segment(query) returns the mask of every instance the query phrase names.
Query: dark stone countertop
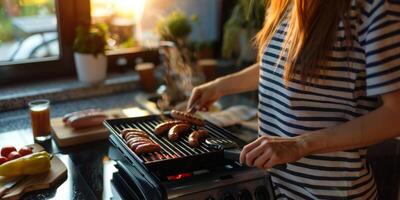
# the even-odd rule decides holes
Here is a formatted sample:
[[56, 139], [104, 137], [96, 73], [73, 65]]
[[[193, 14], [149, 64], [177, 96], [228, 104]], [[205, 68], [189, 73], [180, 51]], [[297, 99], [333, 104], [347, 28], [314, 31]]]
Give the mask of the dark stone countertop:
[[[67, 113], [79, 110], [96, 107], [103, 108], [103, 109], [116, 108], [135, 106], [134, 98], [137, 93], [133, 91], [131, 92], [115, 94], [107, 96], [93, 97], [84, 99], [67, 101], [61, 102], [51, 103], [51, 118], [62, 116]], [[0, 133], [10, 131], [30, 128], [30, 121], [27, 107], [22, 108], [22, 109], [0, 112]]]
[[[42, 144], [48, 151], [60, 157], [67, 166], [69, 171], [68, 179], [57, 187], [51, 189], [30, 193], [24, 196], [24, 199], [109, 199], [113, 197], [110, 180], [115, 169], [113, 165], [115, 160], [122, 159], [108, 140], [104, 140], [65, 148], [59, 148], [55, 141], [53, 140]], [[86, 99], [52, 103], [51, 108], [51, 117], [58, 117], [70, 112], [77, 110], [94, 107], [99, 107], [105, 109], [139, 106], [138, 102], [135, 102], [136, 97], [142, 93], [136, 91], [124, 93], [118, 93], [106, 96], [86, 98]], [[19, 110], [0, 112], [0, 146], [12, 144], [18, 147], [33, 143], [33, 141], [27, 108], [19, 109]], [[398, 164], [398, 157], [393, 157], [393, 149], [399, 147], [395, 143], [391, 146], [386, 144], [382, 144], [374, 147], [379, 150], [377, 154], [373, 156], [372, 163], [374, 167], [374, 172], [380, 191], [387, 193], [386, 197], [390, 197], [389, 191], [393, 191], [394, 187], [398, 187], [398, 181], [399, 173], [394, 173]], [[230, 97], [220, 99], [223, 105], [247, 104], [249, 102], [242, 98]], [[379, 153], [384, 150], [385, 154]], [[390, 151], [390, 155], [386, 155]]]
[[[59, 199], [64, 196], [67, 199], [108, 199], [114, 196], [111, 191], [111, 181], [112, 173], [116, 170], [114, 167], [115, 160], [124, 159], [119, 157], [116, 149], [110, 144], [108, 140], [103, 140], [64, 148], [60, 148], [53, 139], [49, 141], [41, 144], [49, 152], [61, 157], [61, 158], [67, 166], [69, 171], [68, 179], [59, 186], [51, 189], [30, 193], [24, 196], [24, 199]], [[137, 91], [136, 92], [122, 93], [99, 97], [95, 97], [84, 99], [65, 102], [57, 102], [51, 104], [51, 117], [58, 117], [70, 112], [82, 109], [97, 107], [105, 109], [131, 107], [140, 106], [135, 101], [135, 97], [144, 94]], [[31, 131], [28, 110], [24, 108], [19, 110], [0, 112], [0, 147], [6, 145], [12, 144], [18, 148], [34, 142]], [[223, 104], [227, 104], [243, 103], [247, 104], [250, 102], [242, 98], [228, 97], [222, 99]]]
[[[107, 140], [103, 140], [95, 142], [60, 149], [54, 140], [49, 141], [41, 144], [49, 152], [59, 156], [68, 168], [68, 179], [60, 185], [51, 189], [30, 193], [24, 196], [24, 199], [109, 199], [112, 197], [110, 180], [113, 172], [115, 171], [113, 160], [117, 159], [114, 149]], [[13, 145], [19, 147], [33, 143], [29, 116], [26, 108], [0, 113], [0, 147], [6, 145]], [[70, 112], [82, 109], [97, 107], [105, 109], [137, 106], [134, 101], [134, 97], [138, 92], [131, 92], [129, 93], [122, 93], [99, 97], [94, 97], [85, 99], [54, 103], [51, 104], [51, 117], [58, 117]]]
[[48, 99], [53, 102], [57, 102], [68, 101], [99, 96], [111, 95], [116, 93], [127, 92], [131, 92], [140, 87], [139, 82], [139, 76], [135, 73], [126, 73], [122, 74], [113, 74], [108, 76], [107, 80], [102, 83], [94, 85], [80, 82], [75, 78], [52, 80], [34, 83], [29, 83], [1, 86], [0, 89], [0, 111], [5, 111], [22, 108], [26, 107], [29, 101], [37, 99]]

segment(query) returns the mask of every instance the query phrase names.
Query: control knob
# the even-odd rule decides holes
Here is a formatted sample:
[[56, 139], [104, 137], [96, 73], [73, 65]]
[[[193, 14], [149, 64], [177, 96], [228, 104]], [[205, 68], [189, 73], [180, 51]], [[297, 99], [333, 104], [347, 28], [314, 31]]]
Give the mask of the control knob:
[[225, 193], [223, 196], [223, 200], [235, 200], [234, 196], [230, 193]]
[[253, 199], [251, 194], [249, 190], [245, 189], [241, 189], [243, 190], [240, 190], [238, 196], [238, 200], [251, 200]]
[[269, 197], [268, 192], [265, 186], [258, 186], [255, 190], [255, 199], [258, 200], [269, 200]]

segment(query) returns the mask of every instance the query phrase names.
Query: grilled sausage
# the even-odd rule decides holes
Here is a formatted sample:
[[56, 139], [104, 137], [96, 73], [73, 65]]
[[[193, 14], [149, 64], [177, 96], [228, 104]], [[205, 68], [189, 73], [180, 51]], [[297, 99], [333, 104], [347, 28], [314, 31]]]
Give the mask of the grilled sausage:
[[208, 135], [208, 131], [204, 130], [198, 130], [194, 131], [189, 135], [188, 142], [191, 147], [198, 147], [200, 145], [200, 141], [204, 140]]
[[96, 113], [92, 112], [94, 113], [89, 113], [85, 115], [76, 115], [69, 118], [68, 117], [67, 125], [75, 129], [80, 129], [98, 126], [102, 125], [103, 121], [107, 119], [107, 117], [105, 114], [101, 113]]
[[130, 142], [137, 142], [142, 141], [149, 142], [153, 142], [153, 141], [147, 138], [139, 137], [132, 137], [134, 138], [130, 138], [126, 140], [125, 140], [127, 144]]
[[131, 128], [126, 128], [128, 129], [123, 129], [120, 133], [124, 139], [126, 135], [126, 134], [131, 132], [138, 133], [145, 133], [143, 134], [147, 135], [145, 132], [139, 129]]
[[168, 137], [170, 141], [175, 141], [179, 139], [179, 137], [180, 137], [191, 129], [191, 126], [189, 124], [185, 123], [186, 124], [178, 124], [174, 126], [170, 129], [168, 133]]
[[160, 124], [158, 124], [154, 129], [154, 133], [159, 136], [160, 136], [165, 133], [169, 130], [175, 125], [179, 124], [184, 123], [183, 121], [179, 120], [173, 120], [171, 121], [164, 122]]
[[68, 119], [74, 116], [78, 116], [83, 115], [94, 112], [99, 113], [97, 112], [101, 112], [101, 109], [85, 109], [87, 110], [83, 110], [69, 113], [63, 116], [62, 122], [63, 121], [65, 123], [67, 123]]
[[149, 140], [145, 140], [141, 139], [143, 140], [138, 139], [140, 140], [136, 140], [130, 139], [132, 140], [126, 141], [127, 146], [130, 147], [133, 151], [134, 149], [132, 149], [132, 144], [133, 145], [137, 143], [153, 143], [153, 141]]
[[130, 140], [125, 140], [128, 142], [126, 143], [131, 142], [135, 142], [142, 141], [153, 142], [153, 141], [147, 138], [137, 137], [133, 138], [128, 139]]
[[147, 144], [142, 144], [136, 147], [134, 151], [135, 151], [136, 155], [137, 154], [149, 153], [159, 151], [161, 150], [161, 147], [157, 144], [153, 143], [149, 143]]
[[124, 139], [127, 140], [130, 138], [134, 137], [138, 137], [149, 138], [149, 136], [147, 134], [139, 132], [129, 132], [125, 135]]
[[180, 111], [174, 110], [171, 111], [171, 116], [176, 119], [181, 120], [187, 121], [192, 124], [198, 126], [204, 126], [204, 122], [203, 120], [198, 118], [191, 114]]
[[137, 142], [128, 143], [130, 144], [128, 145], [131, 150], [135, 152], [136, 148], [141, 145], [144, 144], [151, 144], [148, 142], [141, 141]]

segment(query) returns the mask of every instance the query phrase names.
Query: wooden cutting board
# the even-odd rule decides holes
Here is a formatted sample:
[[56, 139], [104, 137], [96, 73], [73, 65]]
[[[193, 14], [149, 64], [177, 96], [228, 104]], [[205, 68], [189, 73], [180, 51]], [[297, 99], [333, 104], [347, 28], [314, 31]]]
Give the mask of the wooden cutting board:
[[[53, 156], [51, 163], [51, 167], [49, 171], [45, 173], [26, 177], [5, 193], [5, 195], [0, 199], [9, 200], [20, 199], [24, 194], [33, 191], [45, 189], [56, 186], [66, 179], [67, 175], [67, 168], [61, 160], [57, 156]], [[38, 144], [31, 145], [27, 145], [33, 147], [33, 152], [36, 152], [44, 150], [44, 148]], [[0, 176], [0, 186], [4, 184], [9, 178], [3, 177]]]
[[[108, 136], [108, 130], [102, 125], [98, 127], [93, 127], [85, 129], [79, 130], [75, 130], [71, 127], [65, 126], [62, 120], [62, 117], [58, 118], [51, 119], [51, 123], [52, 131], [54, 138], [57, 142], [60, 147], [70, 146], [90, 142], [98, 140], [106, 139]], [[111, 109], [103, 112], [111, 119], [114, 118], [121, 118], [125, 117], [121, 109]]]

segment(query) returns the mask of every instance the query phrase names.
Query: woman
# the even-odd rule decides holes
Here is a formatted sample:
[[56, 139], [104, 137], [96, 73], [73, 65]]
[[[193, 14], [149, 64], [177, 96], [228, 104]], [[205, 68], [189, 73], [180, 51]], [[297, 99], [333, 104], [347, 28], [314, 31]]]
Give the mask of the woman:
[[[247, 165], [270, 170], [276, 198], [282, 199], [377, 199], [376, 187], [370, 166], [366, 162], [366, 147], [400, 134], [400, 103], [400, 2], [393, 0], [337, 0], [333, 1], [313, 0], [279, 0], [270, 3], [263, 29], [258, 34], [256, 39], [259, 49], [259, 62], [238, 73], [223, 77], [194, 88], [188, 107], [197, 101], [199, 107], [204, 110], [221, 96], [241, 92], [259, 89], [259, 139], [245, 146], [239, 160]], [[286, 168], [273, 169], [275, 165], [288, 163]]]

